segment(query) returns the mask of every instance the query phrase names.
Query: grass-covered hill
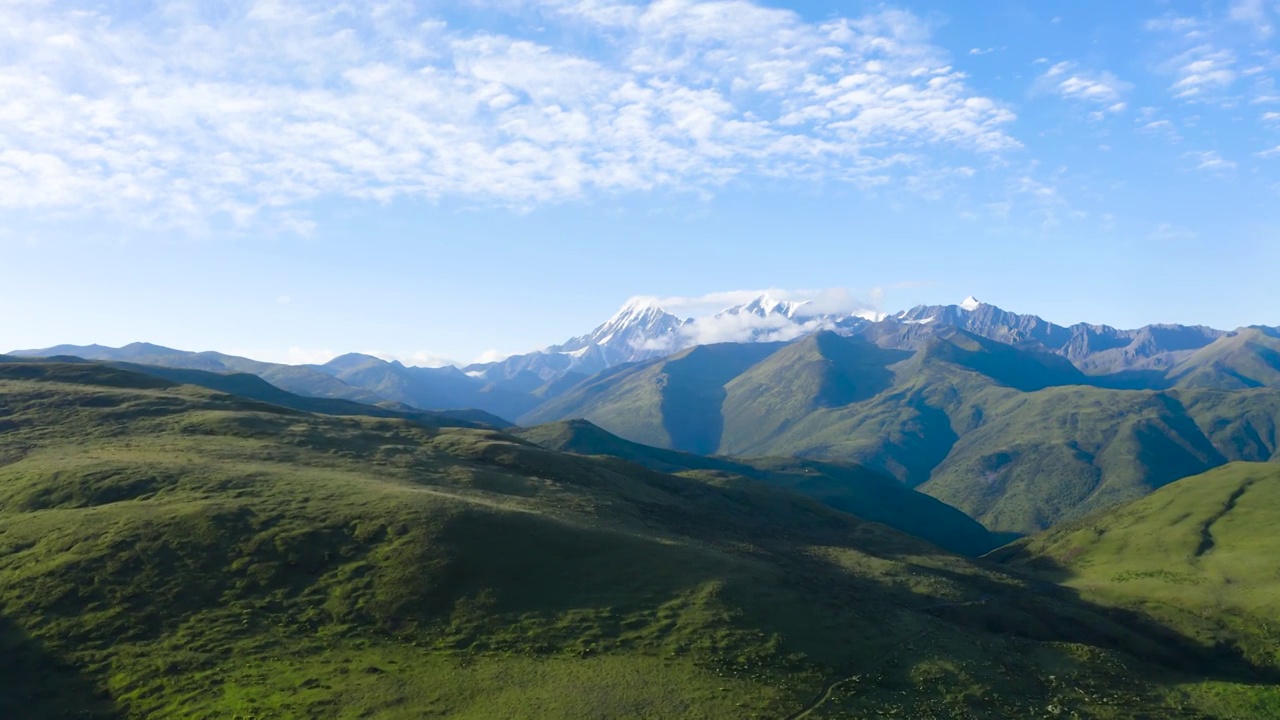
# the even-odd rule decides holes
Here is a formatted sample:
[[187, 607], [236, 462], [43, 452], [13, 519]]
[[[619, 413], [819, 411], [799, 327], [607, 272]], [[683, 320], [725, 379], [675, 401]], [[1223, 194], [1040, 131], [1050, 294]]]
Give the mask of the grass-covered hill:
[[705, 456], [651, 447], [628, 441], [611, 434], [585, 420], [571, 420], [516, 430], [518, 436], [554, 450], [589, 455], [613, 456], [658, 471], [724, 482], [756, 481], [811, 497], [829, 506], [903, 531], [930, 541], [947, 550], [969, 556], [980, 555], [1013, 539], [990, 531], [963, 513], [929, 496], [911, 489], [892, 478], [858, 465], [789, 458], [766, 458], [744, 459]]
[[[1182, 367], [1188, 381], [1166, 389], [1120, 389], [1099, 386], [1060, 356], [1004, 344], [944, 326], [922, 337], [915, 352], [883, 348], [861, 339], [820, 332], [760, 356], [758, 346], [724, 345], [697, 349], [735, 359], [715, 366], [742, 370], [729, 379], [708, 370], [674, 383], [670, 367], [683, 363], [689, 354], [619, 369], [596, 378], [522, 419], [527, 424], [581, 416], [624, 438], [671, 449], [738, 456], [794, 456], [857, 463], [892, 476], [970, 514], [993, 530], [1027, 533], [1136, 498], [1170, 482], [1234, 460], [1270, 460], [1276, 456], [1280, 387], [1223, 388], [1190, 381], [1214, 364], [1205, 358], [1230, 358], [1240, 377], [1261, 378], [1266, 358], [1262, 331], [1226, 336], [1191, 357]], [[701, 425], [708, 433], [696, 439], [664, 431], [674, 412], [712, 418]], [[719, 397], [718, 416], [708, 407]]]
[[[1218, 645], [1239, 652], [1258, 665], [1280, 668], [1280, 488], [1280, 466], [1269, 463], [1233, 463], [1169, 485], [1140, 500], [1018, 542], [993, 554], [992, 558], [1028, 570], [1049, 581], [1063, 583], [1091, 600], [1136, 609], [1207, 645]], [[1273, 691], [1260, 693], [1251, 717], [1280, 717], [1280, 695]]]
[[492, 430], [430, 426], [412, 420], [313, 414], [115, 368], [84, 364], [0, 362], [0, 649], [0, 717], [648, 718], [997, 717], [1231, 717], [1218, 697], [1243, 698], [1268, 678], [1246, 661], [1179, 636], [1132, 612], [1107, 609], [1037, 581], [942, 552], [932, 545], [766, 484], [666, 474], [621, 460], [555, 452]]

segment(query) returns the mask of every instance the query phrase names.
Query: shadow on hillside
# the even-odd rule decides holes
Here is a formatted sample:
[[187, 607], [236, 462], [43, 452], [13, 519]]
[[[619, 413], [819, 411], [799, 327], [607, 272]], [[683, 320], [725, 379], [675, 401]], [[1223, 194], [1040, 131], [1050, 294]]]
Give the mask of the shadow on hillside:
[[[853, 600], [868, 593], [850, 592], [848, 585], [873, 585], [879, 599], [900, 610], [930, 617], [977, 636], [993, 635], [1042, 643], [1073, 643], [1121, 653], [1155, 669], [1199, 679], [1256, 685], [1280, 685], [1280, 668], [1255, 664], [1237, 647], [1221, 641], [1209, 647], [1143, 614], [1127, 609], [1100, 605], [1082, 598], [1077, 591], [1039, 578], [1044, 577], [976, 561], [989, 575], [964, 573], [938, 567], [915, 565], [913, 571], [915, 587], [925, 588], [938, 582], [963, 587], [968, 595], [960, 600], [938, 597], [902, 584], [877, 583], [861, 577], [844, 583], [827, 580], [824, 591]], [[816, 578], [839, 576], [830, 565], [810, 558], [796, 560], [795, 575]], [[899, 681], [909, 687], [912, 681], [905, 667]], [[1070, 573], [1059, 567], [1054, 576], [1066, 578]], [[1041, 645], [1042, 650], [1057, 652], [1052, 645]]]
[[40, 720], [56, 718], [79, 718], [101, 720], [124, 718], [123, 714], [107, 694], [70, 664], [46, 648], [41, 642], [30, 637], [16, 624], [0, 616], [0, 717], [27, 720]]

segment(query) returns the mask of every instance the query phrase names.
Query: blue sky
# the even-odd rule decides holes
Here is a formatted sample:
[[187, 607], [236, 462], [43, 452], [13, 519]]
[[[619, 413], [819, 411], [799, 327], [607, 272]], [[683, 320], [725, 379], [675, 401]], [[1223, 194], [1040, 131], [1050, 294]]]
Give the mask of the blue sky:
[[957, 302], [966, 295], [1062, 323], [1280, 325], [1280, 0], [1181, 2], [696, 2], [692, 0], [499, 0], [363, 3], [240, 2], [102, 3], [13, 0], [0, 5], [0, 347], [142, 341], [300, 362], [356, 349], [423, 363], [529, 350], [589, 330], [633, 295], [658, 296], [677, 309], [705, 306], [707, 294], [771, 289], [786, 297], [843, 288], [851, 307], [895, 311], [918, 303]]

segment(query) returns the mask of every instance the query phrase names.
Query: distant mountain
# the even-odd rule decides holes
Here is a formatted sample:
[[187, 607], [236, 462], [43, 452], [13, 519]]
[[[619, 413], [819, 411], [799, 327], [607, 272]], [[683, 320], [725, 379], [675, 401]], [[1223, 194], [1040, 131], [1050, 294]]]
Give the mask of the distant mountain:
[[311, 366], [317, 371], [328, 374], [348, 385], [366, 390], [380, 397], [424, 409], [446, 409], [477, 408], [505, 417], [516, 417], [537, 404], [538, 400], [526, 393], [487, 383], [452, 366], [430, 368], [406, 366], [397, 361], [387, 361], [368, 355], [352, 353], [335, 358], [324, 365]]
[[610, 318], [591, 332], [537, 352], [513, 356], [499, 362], [475, 364], [462, 368], [466, 374], [483, 381], [495, 389], [528, 393], [539, 397], [557, 394], [555, 387], [568, 385], [617, 365], [664, 356], [689, 345], [679, 332], [689, 321], [678, 317], [647, 301], [637, 300], [628, 303]]
[[349, 400], [369, 404], [383, 402], [388, 399], [367, 390], [349, 385], [311, 366], [296, 366], [258, 361], [216, 352], [190, 352], [139, 342], [116, 348], [94, 345], [82, 346], [62, 345], [44, 349], [13, 351], [13, 355], [20, 357], [44, 357], [69, 356], [92, 360], [118, 361], [163, 367], [181, 368], [221, 373], [249, 373], [260, 377], [278, 388], [301, 395]]
[[[1143, 495], [1167, 483], [1234, 460], [1276, 459], [1280, 418], [1280, 387], [1240, 391], [1213, 387], [1125, 390], [1102, 387], [1063, 358], [1036, 344], [1007, 345], [945, 324], [926, 331], [911, 330], [915, 351], [879, 346], [864, 337], [821, 332], [787, 344], [733, 344], [702, 346], [670, 357], [608, 370], [521, 418], [526, 425], [581, 416], [629, 440], [683, 451], [738, 456], [792, 456], [860, 463], [960, 508], [996, 531], [1030, 532]], [[1228, 349], [1254, 345], [1226, 337], [1218, 342]]]
[[279, 389], [302, 396], [350, 401], [367, 405], [402, 406], [419, 411], [473, 409], [505, 418], [515, 418], [541, 401], [532, 395], [499, 388], [452, 367], [438, 368], [409, 367], [358, 353], [347, 354], [321, 365], [290, 365], [262, 362], [215, 352], [190, 352], [144, 343], [134, 343], [120, 348], [111, 348], [98, 345], [80, 346], [64, 345], [46, 349], [14, 351], [16, 357], [75, 357], [91, 360], [123, 362], [154, 367], [193, 370], [215, 373], [247, 373], [259, 377]]
[[1058, 325], [1034, 315], [1022, 315], [1006, 311], [970, 297], [958, 305], [916, 307], [886, 319], [887, 323], [950, 325], [999, 342], [1015, 345], [1033, 345], [1066, 358], [1086, 372], [1107, 373], [1139, 369], [1166, 369], [1222, 336], [1227, 332], [1201, 326], [1150, 325], [1134, 330], [1120, 330], [1109, 326], [1080, 323], [1068, 326]]
[[744, 303], [726, 308], [709, 317], [683, 318], [669, 312], [650, 299], [638, 299], [628, 302], [611, 318], [591, 332], [538, 352], [513, 356], [500, 362], [469, 365], [463, 371], [503, 387], [534, 393], [540, 397], [552, 397], [582, 379], [619, 365], [669, 356], [698, 345], [727, 340], [738, 342], [770, 342], [787, 341], [818, 330], [834, 330], [851, 333], [867, 325], [869, 313], [824, 313], [814, 308], [812, 302], [778, 300], [765, 293]]
[[[662, 308], [655, 300], [633, 299], [593, 331], [537, 352], [516, 355], [495, 363], [474, 364], [461, 369], [412, 367], [362, 354], [350, 354], [321, 365], [289, 366], [211, 352], [193, 353], [139, 342], [116, 349], [98, 345], [58, 347], [14, 352], [21, 356], [64, 355], [220, 372], [249, 372], [291, 393], [366, 403], [397, 402], [423, 409], [476, 408], [512, 420], [547, 405], [602, 372], [627, 364], [674, 356], [693, 347], [724, 342], [765, 344], [792, 341], [821, 332], [860, 337], [883, 349], [917, 351], [951, 328], [1044, 356], [1060, 356], [1091, 377], [1090, 384], [1127, 389], [1165, 389], [1177, 385], [1229, 389], [1270, 382], [1267, 370], [1255, 380], [1247, 367], [1239, 378], [1230, 370], [1197, 370], [1203, 360], [1191, 357], [1233, 333], [1196, 326], [1153, 325], [1131, 331], [1086, 324], [1061, 326], [1035, 316], [1012, 313], [970, 297], [955, 305], [919, 306], [887, 317], [873, 312], [830, 313], [810, 302], [779, 300], [766, 293], [706, 317], [681, 317]], [[1266, 338], [1276, 339], [1275, 330], [1258, 329]], [[1242, 352], [1262, 352], [1255, 341]], [[1241, 359], [1218, 362], [1238, 362], [1251, 367], [1254, 361]], [[543, 409], [538, 417], [554, 417], [553, 410]]]

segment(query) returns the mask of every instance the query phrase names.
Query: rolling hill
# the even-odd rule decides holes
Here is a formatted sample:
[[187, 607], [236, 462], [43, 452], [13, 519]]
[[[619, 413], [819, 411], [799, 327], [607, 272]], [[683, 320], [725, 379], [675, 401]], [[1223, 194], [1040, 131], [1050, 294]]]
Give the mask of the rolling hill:
[[919, 718], [1040, 717], [1203, 717], [1226, 698], [1251, 698], [1268, 678], [1265, 667], [1200, 645], [1137, 613], [1107, 608], [991, 565], [969, 561], [908, 536], [766, 484], [672, 475], [616, 459], [559, 453], [492, 430], [426, 426], [406, 419], [316, 415], [100, 364], [0, 363], [0, 647], [0, 714], [9, 717], [570, 717], [846, 717], [877, 713]]

